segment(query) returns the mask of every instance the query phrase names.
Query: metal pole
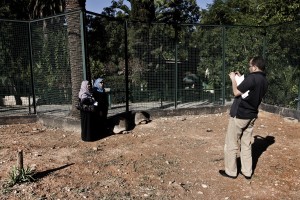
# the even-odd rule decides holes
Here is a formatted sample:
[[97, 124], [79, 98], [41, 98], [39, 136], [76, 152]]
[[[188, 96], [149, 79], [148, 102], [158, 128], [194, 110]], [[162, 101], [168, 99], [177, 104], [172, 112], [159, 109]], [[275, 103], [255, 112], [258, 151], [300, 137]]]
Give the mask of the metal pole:
[[178, 35], [177, 28], [175, 28], [175, 92], [174, 90], [175, 94], [174, 96], [175, 100], [174, 98], [175, 102], [175, 109], [177, 108], [178, 90], [178, 63], [177, 59], [178, 55], [177, 56], [178, 52]]
[[[34, 82], [33, 65], [33, 59], [32, 46], [31, 29], [31, 24], [29, 21], [28, 26], [28, 32], [29, 48], [29, 54], [30, 60], [29, 58], [30, 64], [30, 71], [31, 81], [31, 85], [33, 101], [33, 110], [34, 108], [33, 114], [36, 114], [36, 100], [35, 91]], [[30, 100], [29, 103], [29, 113], [31, 114], [30, 104]]]
[[222, 86], [223, 84], [222, 91], [222, 105], [225, 105], [225, 94], [226, 96], [225, 90], [226, 86], [225, 85], [225, 68], [226, 70], [225, 64], [226, 66], [225, 59], [225, 28], [223, 25], [222, 30]]
[[126, 94], [126, 112], [129, 112], [129, 79], [128, 75], [129, 77], [128, 68], [128, 46], [127, 27], [128, 29], [127, 19], [124, 24], [125, 38], [125, 78]]
[[299, 82], [298, 85], [298, 100], [297, 98], [298, 102], [297, 105], [297, 110], [300, 110], [300, 79], [297, 81]]
[[266, 36], [267, 34], [266, 27], [264, 27], [263, 38], [263, 58], [266, 58], [266, 51], [267, 43]]

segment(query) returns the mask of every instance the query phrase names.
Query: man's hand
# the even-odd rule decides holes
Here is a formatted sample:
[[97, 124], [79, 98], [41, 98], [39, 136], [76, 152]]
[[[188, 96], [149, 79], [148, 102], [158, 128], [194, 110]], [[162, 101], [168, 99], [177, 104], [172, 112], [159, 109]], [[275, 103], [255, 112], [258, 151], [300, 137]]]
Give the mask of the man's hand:
[[241, 76], [240, 72], [238, 71], [236, 71], [235, 74], [239, 76]]
[[239, 72], [231, 72], [230, 71], [229, 76], [232, 82], [232, 88], [234, 96], [240, 96], [242, 94], [237, 88], [237, 83], [235, 77], [236, 75], [241, 76]]
[[235, 80], [236, 73], [235, 72], [231, 72], [230, 71], [229, 76], [232, 81]]

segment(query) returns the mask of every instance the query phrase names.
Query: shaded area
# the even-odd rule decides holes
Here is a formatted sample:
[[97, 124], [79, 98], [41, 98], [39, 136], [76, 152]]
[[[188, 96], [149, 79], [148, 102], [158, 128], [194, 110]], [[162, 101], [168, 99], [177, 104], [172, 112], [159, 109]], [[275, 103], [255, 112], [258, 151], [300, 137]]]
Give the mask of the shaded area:
[[[108, 118], [107, 128], [110, 135], [113, 134], [113, 130], [116, 125], [121, 125], [126, 131], [130, 131], [134, 129], [136, 125], [135, 118], [136, 112], [130, 111], [129, 112], [125, 112], [117, 114]], [[143, 111], [138, 112], [141, 113], [146, 118], [150, 119], [150, 113]], [[147, 121], [150, 122], [151, 120]], [[121, 120], [121, 124], [120, 122]]]
[[106, 127], [107, 125], [106, 120], [107, 122], [106, 117], [100, 116], [101, 115], [97, 112], [90, 112], [80, 110], [81, 126], [81, 139], [84, 141], [88, 142], [92, 142], [100, 139], [104, 137], [108, 136]]
[[261, 156], [263, 152], [267, 150], [268, 147], [274, 143], [275, 143], [275, 138], [272, 136], [268, 136], [264, 137], [257, 135], [255, 136], [254, 137], [254, 143], [252, 145], [252, 151], [253, 167], [252, 165], [253, 173], [254, 173], [259, 157]]
[[39, 179], [41, 179], [49, 175], [54, 172], [68, 167], [75, 164], [76, 163], [70, 163], [72, 164], [67, 164], [57, 168], [47, 170], [40, 172], [35, 173], [32, 177], [36, 180]]
[[[86, 142], [92, 142], [103, 139], [112, 135], [120, 133], [124, 131], [132, 131], [136, 125], [142, 122], [146, 123], [150, 123], [150, 113], [143, 111], [137, 113], [132, 111], [125, 112], [113, 115], [106, 118], [104, 117], [99, 117], [95, 112], [89, 112], [81, 111], [81, 139]], [[114, 131], [117, 130], [117, 132]]]

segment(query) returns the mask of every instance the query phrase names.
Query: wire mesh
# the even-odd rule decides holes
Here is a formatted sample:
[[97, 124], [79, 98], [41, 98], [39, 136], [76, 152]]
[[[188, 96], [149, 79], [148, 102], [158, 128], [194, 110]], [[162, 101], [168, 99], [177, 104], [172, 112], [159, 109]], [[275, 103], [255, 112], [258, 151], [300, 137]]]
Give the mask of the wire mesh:
[[[160, 108], [165, 108], [198, 107], [204, 105], [220, 105], [231, 101], [231, 84], [227, 74], [231, 71], [236, 71], [247, 72], [249, 59], [249, 55], [262, 55], [264, 44], [264, 30], [253, 27], [229, 27], [194, 25], [180, 25], [180, 27], [164, 24], [149, 24], [131, 23], [129, 29], [135, 30], [129, 36], [130, 50], [130, 59], [135, 61], [131, 66], [131, 100], [136, 107], [147, 109]], [[233, 42], [237, 38], [241, 39], [237, 42]]]
[[17, 21], [7, 21], [1, 20], [0, 23], [0, 67], [0, 115], [12, 115], [16, 114], [20, 115], [27, 114], [31, 111], [30, 107], [32, 103], [31, 87], [32, 85], [30, 77], [29, 54], [28, 31], [28, 23], [21, 22]]
[[91, 73], [91, 77], [92, 81], [100, 77], [104, 79], [104, 86], [108, 94], [109, 102], [109, 108], [108, 114], [110, 115], [126, 111], [126, 93], [125, 70], [125, 54], [126, 50], [125, 45], [125, 26], [124, 22], [101, 16], [92, 14], [87, 14], [87, 44], [88, 48], [89, 62]]
[[174, 84], [176, 80], [175, 73], [175, 42], [173, 38], [174, 32], [169, 32], [168, 25], [158, 24], [151, 25], [138, 23], [129, 23], [128, 27], [129, 31], [128, 43], [129, 43], [129, 64], [130, 96], [130, 108], [135, 109], [158, 108], [168, 106], [174, 106]]
[[225, 77], [225, 98], [229, 101], [233, 96], [231, 86], [231, 82], [228, 76], [228, 74], [232, 71], [236, 72], [237, 70], [241, 74], [247, 76], [249, 73], [249, 62], [252, 56], [265, 56], [265, 31], [264, 27], [258, 27], [236, 26], [229, 26], [225, 28], [225, 32], [224, 36], [225, 44], [225, 51], [224, 55], [225, 65], [224, 73]]
[[[1, 20], [0, 41], [0, 115], [33, 114], [36, 108], [37, 113], [52, 113], [65, 115], [69, 113], [79, 88], [72, 88], [71, 62], [83, 67], [74, 74], [81, 79], [94, 79], [100, 77], [104, 78], [107, 91], [109, 95], [109, 115], [125, 111], [128, 102], [130, 110], [192, 108], [209, 105], [222, 105], [232, 102], [231, 84], [227, 74], [231, 71], [239, 71], [244, 74], [248, 74], [248, 63], [251, 56], [262, 55], [268, 60], [268, 67], [267, 71], [270, 87], [264, 102], [271, 104], [295, 109], [300, 107], [299, 102], [300, 94], [299, 89], [300, 81], [299, 52], [300, 44], [299, 21], [267, 27], [231, 26], [213, 26], [197, 24], [167, 24], [131, 22], [126, 22], [91, 13], [87, 14], [85, 20], [79, 20], [81, 13], [77, 12], [28, 22]], [[74, 57], [72, 51], [80, 51], [80, 56]], [[68, 22], [72, 17], [77, 20], [74, 25]], [[86, 37], [84, 39], [83, 30], [86, 26]], [[85, 67], [85, 60], [87, 64], [87, 70]], [[85, 47], [83, 41], [87, 42]]]
[[52, 112], [60, 112], [60, 109], [69, 110], [71, 103], [71, 76], [69, 60], [67, 25], [66, 16], [63, 16], [35, 21], [30, 23], [31, 28], [32, 46], [32, 61], [34, 85], [37, 108], [37, 113]]
[[300, 42], [300, 21], [295, 21], [295, 22], [283, 24], [275, 26], [271, 26], [267, 28], [267, 55], [269, 70], [268, 68], [269, 86], [269, 90], [264, 101], [268, 104], [300, 110]]

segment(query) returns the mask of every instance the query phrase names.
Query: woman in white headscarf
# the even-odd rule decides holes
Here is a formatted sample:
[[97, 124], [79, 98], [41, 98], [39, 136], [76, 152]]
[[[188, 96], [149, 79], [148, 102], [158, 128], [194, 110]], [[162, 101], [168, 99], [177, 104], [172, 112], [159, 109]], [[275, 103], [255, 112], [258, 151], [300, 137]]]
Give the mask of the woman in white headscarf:
[[97, 113], [96, 112], [97, 108], [93, 106], [95, 102], [94, 101], [90, 87], [89, 81], [85, 80], [86, 81], [82, 81], [80, 90], [78, 96], [80, 100], [80, 105], [81, 125], [81, 139], [84, 141], [94, 141], [98, 139], [99, 139], [99, 129], [97, 125], [98, 125], [99, 118]]
[[84, 81], [82, 81], [80, 90], [78, 96], [81, 102], [82, 102], [86, 99], [91, 97], [92, 95], [90, 91], [90, 85], [88, 81], [86, 80]]

